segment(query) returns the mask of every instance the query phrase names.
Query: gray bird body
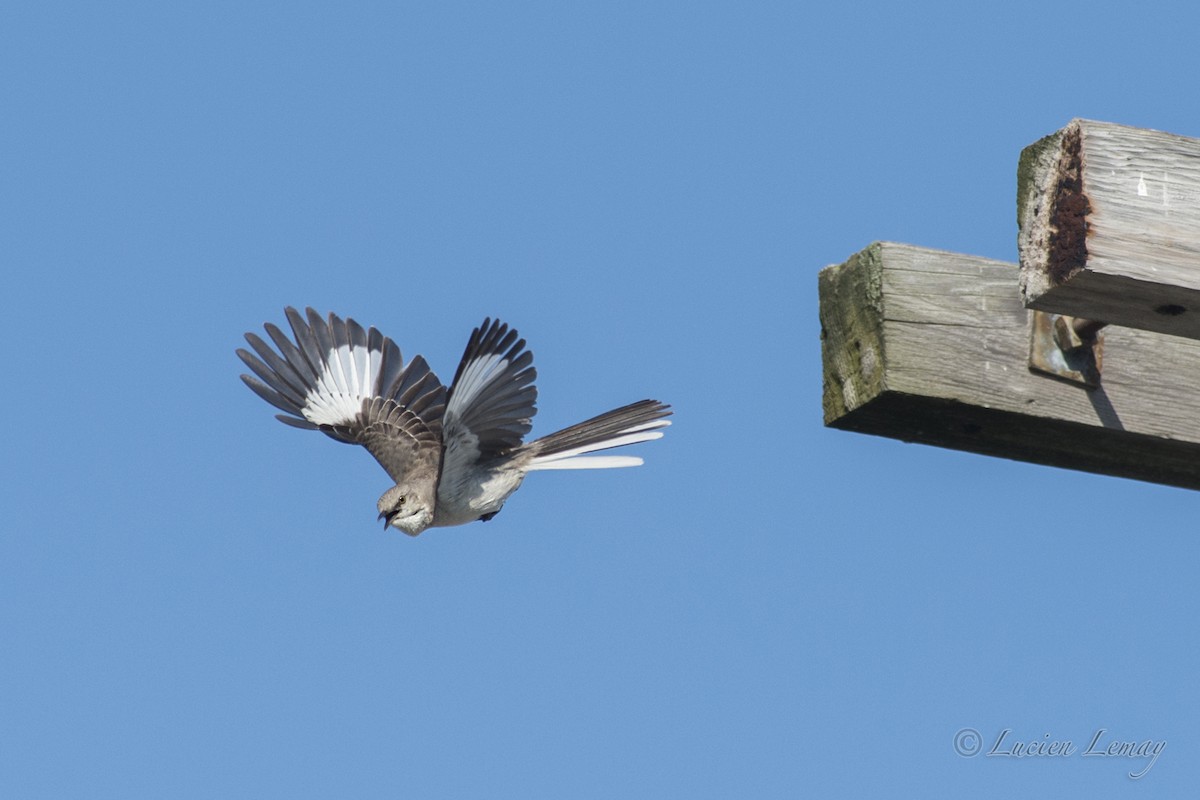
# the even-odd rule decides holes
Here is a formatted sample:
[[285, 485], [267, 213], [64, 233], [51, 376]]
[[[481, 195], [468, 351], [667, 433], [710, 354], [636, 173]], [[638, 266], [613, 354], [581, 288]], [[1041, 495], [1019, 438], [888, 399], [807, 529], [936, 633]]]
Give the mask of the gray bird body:
[[495, 516], [531, 470], [602, 468], [639, 465], [640, 457], [588, 455], [599, 450], [661, 438], [670, 406], [648, 399], [606, 413], [531, 442], [522, 443], [536, 409], [535, 373], [531, 354], [514, 329], [490, 319], [474, 330], [449, 390], [438, 379], [420, 355], [406, 365], [396, 344], [376, 330], [331, 314], [324, 320], [311, 307], [303, 316], [290, 307], [285, 311], [295, 342], [270, 322], [264, 328], [278, 352], [253, 332], [245, 335], [254, 353], [239, 348], [238, 355], [256, 376], [242, 375], [242, 380], [262, 398], [284, 412], [276, 417], [291, 426], [321, 431], [340, 442], [364, 445], [396, 483], [379, 499], [378, 510], [385, 523], [414, 536], [429, 527], [458, 525]]

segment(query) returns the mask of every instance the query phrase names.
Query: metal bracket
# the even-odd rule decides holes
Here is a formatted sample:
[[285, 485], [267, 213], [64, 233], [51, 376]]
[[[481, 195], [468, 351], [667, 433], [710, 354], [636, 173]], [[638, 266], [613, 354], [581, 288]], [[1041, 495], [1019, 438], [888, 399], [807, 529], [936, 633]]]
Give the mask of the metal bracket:
[[1029, 369], [1092, 389], [1100, 387], [1102, 360], [1104, 323], [1040, 311], [1033, 309]]

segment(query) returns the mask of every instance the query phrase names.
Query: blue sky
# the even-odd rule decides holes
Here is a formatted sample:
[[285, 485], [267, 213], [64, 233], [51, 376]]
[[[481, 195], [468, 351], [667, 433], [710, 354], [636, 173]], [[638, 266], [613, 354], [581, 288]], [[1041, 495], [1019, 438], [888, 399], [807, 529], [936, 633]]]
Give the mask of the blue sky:
[[[0, 13], [0, 210], [6, 332], [0, 585], [0, 790], [5, 797], [848, 797], [1179, 796], [1199, 783], [1196, 493], [824, 430], [815, 273], [880, 238], [1015, 260], [1015, 167], [1020, 148], [1079, 116], [1200, 136], [1195, 12], [1021, 2], [909, 4], [693, 3], [14, 3]], [[638, 469], [534, 474], [494, 521], [407, 537], [378, 528], [374, 503], [389, 479], [365, 453], [283, 425], [239, 380], [235, 347], [289, 304], [335, 311], [380, 328], [449, 379], [472, 327], [491, 314], [517, 326], [537, 357], [541, 434], [643, 396], [673, 403], [676, 422]], [[1073, 740], [1071, 758], [962, 758], [952, 747], [962, 728], [1013, 741]], [[1105, 739], [1168, 742], [1152, 770], [1133, 782], [1144, 761], [1081, 757], [1097, 730]]]

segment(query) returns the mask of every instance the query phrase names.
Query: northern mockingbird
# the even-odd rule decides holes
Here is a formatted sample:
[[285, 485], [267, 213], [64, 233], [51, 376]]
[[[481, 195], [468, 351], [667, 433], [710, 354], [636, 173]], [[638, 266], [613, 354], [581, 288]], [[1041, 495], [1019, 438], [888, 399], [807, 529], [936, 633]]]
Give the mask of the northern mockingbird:
[[255, 353], [240, 348], [236, 352], [257, 378], [242, 374], [241, 379], [262, 398], [285, 413], [276, 418], [295, 427], [321, 431], [338, 441], [365, 446], [396, 483], [378, 501], [379, 518], [413, 537], [432, 526], [449, 526], [493, 518], [531, 470], [640, 466], [642, 458], [613, 455], [588, 455], [596, 451], [661, 438], [671, 412], [668, 405], [647, 399], [611, 411], [525, 444], [521, 440], [530, 430], [537, 395], [532, 355], [515, 329], [490, 318], [473, 331], [449, 389], [443, 385], [419, 354], [405, 365], [398, 345], [377, 331], [331, 314], [326, 321], [310, 307], [304, 316], [291, 307], [285, 310], [295, 341], [270, 322], [264, 326], [278, 353], [253, 332], [244, 336]]

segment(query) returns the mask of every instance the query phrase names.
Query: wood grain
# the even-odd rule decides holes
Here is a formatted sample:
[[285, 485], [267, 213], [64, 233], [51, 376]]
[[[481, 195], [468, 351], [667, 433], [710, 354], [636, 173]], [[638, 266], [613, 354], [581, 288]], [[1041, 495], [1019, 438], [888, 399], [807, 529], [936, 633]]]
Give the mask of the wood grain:
[[1091, 390], [1028, 370], [1031, 312], [1022, 306], [1016, 264], [892, 243], [875, 243], [844, 263], [821, 270], [819, 283], [823, 355], [825, 424], [834, 427], [1007, 458], [1200, 489], [1200, 343], [1174, 336], [1121, 327], [1106, 328], [1101, 388]]

